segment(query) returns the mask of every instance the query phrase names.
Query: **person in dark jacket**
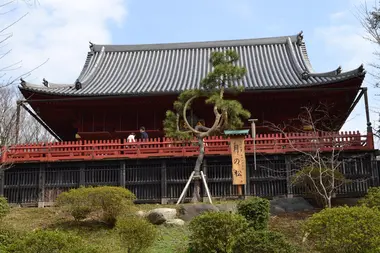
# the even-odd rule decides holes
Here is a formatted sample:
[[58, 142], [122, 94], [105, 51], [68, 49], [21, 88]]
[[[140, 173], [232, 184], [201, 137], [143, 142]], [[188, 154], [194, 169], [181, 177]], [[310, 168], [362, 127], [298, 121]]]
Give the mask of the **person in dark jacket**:
[[143, 127], [140, 127], [140, 131], [141, 137], [140, 138], [144, 141], [148, 141], [148, 137], [149, 138], [147, 133], [145, 131], [145, 127], [141, 126]]

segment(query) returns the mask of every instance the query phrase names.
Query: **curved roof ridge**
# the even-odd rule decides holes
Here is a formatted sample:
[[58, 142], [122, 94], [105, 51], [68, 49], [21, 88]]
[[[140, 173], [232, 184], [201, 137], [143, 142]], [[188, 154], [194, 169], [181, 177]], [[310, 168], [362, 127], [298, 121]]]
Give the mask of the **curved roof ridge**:
[[301, 32], [298, 36], [298, 40], [295, 44], [300, 47], [302, 57], [300, 57], [304, 66], [302, 69], [302, 64], [299, 64], [294, 47], [293, 42], [288, 37], [286, 46], [287, 44], [288, 50], [289, 48], [290, 59], [294, 67], [300, 78], [306, 80], [310, 77], [322, 77], [320, 78], [329, 77], [337, 77], [363, 75], [366, 73], [362, 63], [358, 68], [348, 71], [342, 72], [342, 67], [340, 66], [336, 69], [331, 71], [321, 72], [316, 72], [312, 67], [311, 62], [308, 56], [306, 47], [304, 42], [302, 41], [303, 37]]
[[146, 44], [124, 45], [100, 44], [98, 45], [91, 43], [90, 49], [96, 52], [101, 51], [104, 46], [106, 52], [114, 52], [137, 51], [162, 50], [188, 49], [203, 48], [227, 47], [236, 46], [266, 45], [269, 44], [284, 44], [289, 37], [292, 42], [296, 42], [298, 38], [298, 35], [293, 35], [291, 36], [270, 37], [264, 38], [241, 39], [231, 40], [205, 41], [197, 42], [188, 42], [168, 43]]
[[100, 52], [97, 57], [96, 61], [93, 66], [92, 65], [90, 69], [89, 67], [89, 71], [85, 74], [87, 75], [82, 76], [82, 79], [80, 80], [81, 79], [77, 80], [83, 84], [87, 83], [94, 75], [96, 71], [100, 65], [104, 57], [105, 50], [104, 46], [103, 46]]
[[82, 80], [82, 78], [86, 76], [89, 71], [89, 69], [90, 63], [93, 58], [94, 53], [92, 52], [88, 52], [87, 55], [86, 59], [81, 72], [79, 75], [78, 80]]
[[74, 87], [74, 84], [61, 84], [47, 82], [46, 80], [43, 81], [46, 81], [46, 86], [44, 83], [44, 86], [35, 84], [33, 83], [27, 82], [22, 79], [20, 79], [20, 84], [23, 88], [36, 89], [40, 90], [43, 89], [49, 90], [53, 89], [64, 88], [70, 88]]
[[299, 62], [297, 59], [294, 47], [293, 46], [292, 42], [290, 38], [287, 38], [286, 43], [286, 47], [287, 47], [290, 60], [291, 63], [300, 79], [302, 79], [305, 72], [305, 71], [299, 63]]

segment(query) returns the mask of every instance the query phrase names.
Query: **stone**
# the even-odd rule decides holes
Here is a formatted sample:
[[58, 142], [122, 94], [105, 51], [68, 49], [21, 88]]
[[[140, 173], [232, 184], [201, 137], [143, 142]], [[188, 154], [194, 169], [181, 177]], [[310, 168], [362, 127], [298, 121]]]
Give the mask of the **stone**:
[[179, 218], [185, 221], [189, 221], [193, 219], [195, 217], [205, 212], [210, 211], [218, 212], [219, 210], [218, 208], [213, 205], [209, 204], [191, 204], [187, 205], [184, 205], [179, 208], [178, 213]]
[[295, 197], [291, 198], [280, 198], [274, 199], [270, 201], [270, 211], [271, 215], [277, 215], [282, 213], [299, 212], [306, 211], [310, 211], [314, 209], [314, 207], [307, 201], [304, 198], [300, 197]]
[[229, 203], [219, 204], [215, 205], [215, 207], [217, 207], [219, 211], [223, 212], [227, 212], [236, 213], [237, 211], [237, 204], [233, 202], [227, 202]]
[[146, 214], [144, 211], [140, 210], [141, 211], [137, 211], [136, 214], [138, 216], [142, 218], [143, 218], [147, 215]]
[[285, 213], [285, 210], [282, 208], [278, 206], [272, 205], [270, 207], [270, 214], [273, 215], [277, 215], [283, 213]]
[[177, 210], [173, 208], [158, 208], [156, 209], [150, 210], [146, 216], [147, 220], [148, 220], [153, 224], [158, 225], [162, 224], [168, 220], [171, 220], [176, 218], [177, 214]]
[[185, 221], [184, 221], [180, 219], [173, 219], [171, 220], [167, 220], [164, 224], [167, 226], [183, 226], [185, 225]]

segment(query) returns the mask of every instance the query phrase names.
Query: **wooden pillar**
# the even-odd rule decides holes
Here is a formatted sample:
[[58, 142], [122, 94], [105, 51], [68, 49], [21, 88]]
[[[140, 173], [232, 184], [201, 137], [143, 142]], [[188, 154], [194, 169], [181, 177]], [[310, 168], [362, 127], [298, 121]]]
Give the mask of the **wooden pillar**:
[[365, 109], [366, 115], [367, 127], [371, 129], [372, 132], [372, 129], [370, 119], [369, 106], [368, 99], [367, 88], [363, 88], [364, 94]]
[[119, 173], [120, 171], [119, 178], [119, 186], [125, 188], [126, 184], [126, 166], [125, 161], [120, 161], [120, 168]]
[[374, 148], [374, 143], [373, 132], [371, 123], [370, 119], [369, 106], [368, 99], [367, 88], [363, 88], [364, 96], [365, 109], [367, 125], [367, 145], [368, 149], [373, 150]]
[[167, 192], [167, 173], [166, 160], [164, 159], [162, 159], [161, 164], [161, 204], [166, 204], [168, 203]]
[[39, 181], [38, 188], [38, 206], [39, 208], [43, 208], [44, 207], [45, 193], [45, 178], [46, 164], [42, 163], [40, 164], [39, 173], [39, 178], [38, 183]]
[[292, 198], [293, 196], [293, 189], [291, 179], [292, 175], [291, 170], [291, 161], [290, 156], [285, 156], [285, 162], [286, 174], [286, 178], [287, 194], [286, 194], [288, 198]]
[[85, 165], [86, 164], [82, 163], [80, 165], [79, 172], [80, 170], [79, 175], [79, 186], [85, 186]]
[[[246, 173], [246, 181], [244, 193], [245, 198], [249, 198], [247, 197], [251, 196], [250, 185], [250, 180], [251, 182], [250, 177], [250, 166], [247, 166]], [[255, 166], [255, 164], [252, 165]], [[254, 163], [256, 162], [255, 160]]]
[[0, 196], [4, 196], [4, 192], [5, 180], [5, 171], [4, 169], [0, 169]]

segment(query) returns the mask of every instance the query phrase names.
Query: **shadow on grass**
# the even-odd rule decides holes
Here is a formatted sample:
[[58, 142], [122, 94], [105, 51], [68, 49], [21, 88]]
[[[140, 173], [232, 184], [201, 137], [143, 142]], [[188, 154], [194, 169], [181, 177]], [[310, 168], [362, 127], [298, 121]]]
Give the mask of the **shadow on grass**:
[[56, 229], [69, 231], [72, 230], [92, 231], [107, 230], [112, 230], [113, 226], [100, 221], [91, 219], [92, 220], [77, 221], [71, 220], [67, 220], [59, 221], [55, 223], [51, 224], [46, 228], [50, 229]]

